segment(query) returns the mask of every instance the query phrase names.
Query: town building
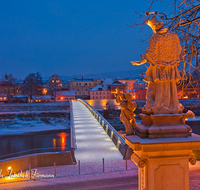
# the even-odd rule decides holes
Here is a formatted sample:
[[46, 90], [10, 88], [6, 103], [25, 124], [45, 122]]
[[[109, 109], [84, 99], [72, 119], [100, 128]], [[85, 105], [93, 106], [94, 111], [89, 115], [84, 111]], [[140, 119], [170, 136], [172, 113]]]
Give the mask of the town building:
[[32, 96], [32, 103], [36, 103], [49, 102], [53, 102], [54, 101], [54, 97], [49, 95], [38, 95], [36, 96]]
[[63, 80], [62, 78], [55, 74], [47, 81], [47, 82], [45, 86], [43, 88], [43, 94], [45, 94], [53, 96], [54, 92], [62, 90], [68, 90], [69, 85], [68, 81]]
[[96, 86], [90, 90], [90, 98], [91, 100], [104, 99], [111, 99], [111, 85], [98, 85]]
[[126, 91], [130, 91], [131, 90], [132, 92], [133, 88], [133, 84], [138, 80], [130, 77], [127, 78], [122, 79], [118, 79], [118, 81], [124, 84], [125, 84], [125, 89]]
[[114, 99], [117, 97], [115, 96], [117, 92], [120, 93], [125, 93], [125, 84], [124, 84], [120, 82], [116, 79], [111, 85], [111, 98]]
[[88, 100], [90, 95], [90, 90], [96, 86], [101, 84], [101, 79], [94, 76], [86, 76], [86, 78], [83, 77], [83, 76], [78, 78], [73, 78], [70, 82], [69, 90], [72, 91], [72, 90], [75, 91], [76, 95], [77, 98], [81, 98], [88, 97]]
[[5, 94], [0, 94], [0, 102], [2, 103], [3, 102], [7, 103], [8, 101], [7, 95]]
[[75, 95], [76, 97], [75, 91], [56, 91], [55, 94], [55, 101], [57, 102], [66, 101], [75, 100]]
[[133, 99], [146, 99], [146, 94], [148, 83], [140, 79], [136, 79], [138, 80], [134, 83], [133, 84], [133, 91], [132, 96], [133, 94]]

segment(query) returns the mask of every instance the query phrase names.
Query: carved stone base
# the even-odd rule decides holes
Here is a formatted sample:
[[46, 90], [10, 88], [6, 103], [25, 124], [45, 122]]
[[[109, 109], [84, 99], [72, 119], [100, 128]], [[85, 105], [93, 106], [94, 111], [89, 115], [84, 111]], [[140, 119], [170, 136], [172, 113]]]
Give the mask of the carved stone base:
[[134, 152], [130, 159], [138, 166], [138, 189], [141, 190], [185, 190], [189, 190], [189, 163], [193, 165], [197, 162], [192, 151], [200, 148], [200, 135], [193, 134], [187, 138], [178, 138], [170, 139], [172, 138], [148, 139], [142, 139], [136, 135], [128, 136], [124, 135], [125, 143], [132, 148]]
[[140, 116], [142, 120], [141, 124], [138, 124], [135, 129], [136, 129], [136, 135], [137, 135], [142, 138], [156, 139], [157, 138], [169, 138], [186, 137], [191, 136], [192, 128], [185, 124], [185, 120], [184, 115], [186, 114], [158, 114], [152, 115], [140, 114]]

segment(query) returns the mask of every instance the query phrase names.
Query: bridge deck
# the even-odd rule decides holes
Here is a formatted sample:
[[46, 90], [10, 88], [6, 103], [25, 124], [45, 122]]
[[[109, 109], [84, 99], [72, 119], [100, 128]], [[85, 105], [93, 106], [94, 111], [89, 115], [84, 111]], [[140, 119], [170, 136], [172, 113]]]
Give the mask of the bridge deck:
[[82, 103], [77, 101], [78, 102], [72, 102], [72, 106], [74, 119], [74, 126], [76, 137], [77, 150], [75, 152], [75, 156], [77, 160], [80, 160], [84, 162], [101, 161], [103, 157], [106, 160], [122, 160], [123, 158], [121, 154], [110, 139], [101, 126], [94, 117], [91, 113]]

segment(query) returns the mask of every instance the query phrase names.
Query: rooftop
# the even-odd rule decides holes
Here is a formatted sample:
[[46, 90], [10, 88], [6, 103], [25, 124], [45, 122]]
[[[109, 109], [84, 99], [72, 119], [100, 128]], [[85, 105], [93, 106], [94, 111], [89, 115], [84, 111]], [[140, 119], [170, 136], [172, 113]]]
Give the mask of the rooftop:
[[89, 91], [97, 91], [102, 90], [100, 91], [106, 90], [110, 90], [110, 85], [98, 85], [96, 86]]

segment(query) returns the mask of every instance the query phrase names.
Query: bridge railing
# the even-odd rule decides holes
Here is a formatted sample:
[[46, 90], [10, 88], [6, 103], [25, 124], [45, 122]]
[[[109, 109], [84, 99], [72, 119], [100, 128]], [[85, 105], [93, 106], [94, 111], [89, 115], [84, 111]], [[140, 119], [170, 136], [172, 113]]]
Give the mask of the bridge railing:
[[76, 139], [74, 127], [74, 119], [73, 114], [72, 101], [70, 101], [70, 123], [71, 129], [70, 129], [71, 143], [71, 147], [72, 149], [76, 149], [77, 147], [76, 143]]
[[0, 161], [5, 160], [3, 159], [8, 159], [21, 156], [28, 156], [34, 154], [41, 154], [39, 153], [45, 154], [50, 153], [65, 152], [69, 152], [66, 147], [62, 148], [64, 147], [51, 147], [47, 148], [43, 148], [31, 149], [23, 151], [12, 153], [4, 155], [1, 155], [0, 157]]
[[114, 137], [118, 140], [117, 144], [119, 143], [124, 146], [126, 146], [125, 140], [124, 139], [115, 129], [100, 113], [89, 104], [85, 101], [81, 99], [78, 99], [78, 101], [85, 105], [88, 109], [93, 115], [97, 120], [104, 129], [105, 127], [105, 130], [108, 134], [108, 131], [110, 131], [110, 135], [112, 139], [112, 136], [116, 136]]

